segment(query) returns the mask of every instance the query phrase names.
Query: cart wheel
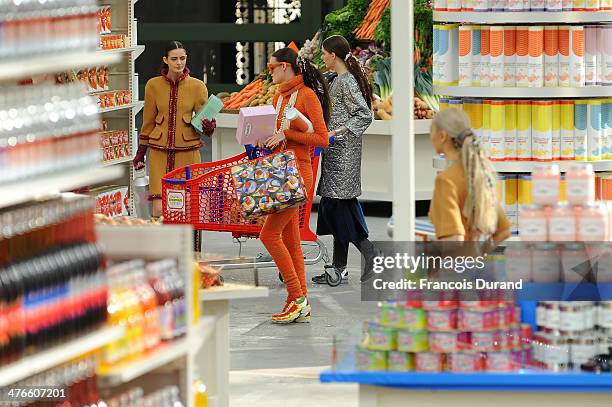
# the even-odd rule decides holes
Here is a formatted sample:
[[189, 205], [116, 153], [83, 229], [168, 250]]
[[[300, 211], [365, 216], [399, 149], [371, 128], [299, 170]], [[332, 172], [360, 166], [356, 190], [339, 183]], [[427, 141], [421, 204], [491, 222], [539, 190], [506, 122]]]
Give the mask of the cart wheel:
[[342, 276], [340, 272], [334, 268], [326, 270], [326, 280], [327, 284], [331, 287], [335, 287], [339, 286], [342, 280]]
[[279, 280], [283, 283], [284, 283], [284, 280], [281, 273], [279, 271], [278, 276]]

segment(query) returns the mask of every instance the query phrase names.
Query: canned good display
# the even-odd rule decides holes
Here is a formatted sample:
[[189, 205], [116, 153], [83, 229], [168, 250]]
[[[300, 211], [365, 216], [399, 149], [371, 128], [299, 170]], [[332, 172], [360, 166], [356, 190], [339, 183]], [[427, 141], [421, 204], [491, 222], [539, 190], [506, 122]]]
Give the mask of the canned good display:
[[420, 301], [419, 307], [414, 307], [416, 296], [406, 303], [380, 303], [377, 321], [364, 324], [364, 337], [358, 348], [356, 362], [357, 370], [370, 371], [375, 370], [431, 372], [449, 371], [453, 372], [508, 371], [518, 369], [530, 360], [531, 346], [531, 327], [525, 324], [521, 325], [519, 319], [520, 312], [514, 303], [499, 300], [499, 293], [487, 293], [487, 298], [482, 298], [476, 301], [457, 301], [458, 296], [452, 293], [446, 293], [444, 299]]

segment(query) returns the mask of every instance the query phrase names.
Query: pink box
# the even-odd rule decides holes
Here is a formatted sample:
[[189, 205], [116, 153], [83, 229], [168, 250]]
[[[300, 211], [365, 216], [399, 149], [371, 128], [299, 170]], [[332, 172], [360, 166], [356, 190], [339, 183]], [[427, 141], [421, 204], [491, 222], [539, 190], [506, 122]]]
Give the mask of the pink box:
[[261, 106], [241, 108], [239, 114], [238, 124], [236, 136], [238, 143], [244, 145], [257, 143], [257, 141], [263, 141], [273, 135], [275, 128], [276, 112], [273, 106], [268, 105]]

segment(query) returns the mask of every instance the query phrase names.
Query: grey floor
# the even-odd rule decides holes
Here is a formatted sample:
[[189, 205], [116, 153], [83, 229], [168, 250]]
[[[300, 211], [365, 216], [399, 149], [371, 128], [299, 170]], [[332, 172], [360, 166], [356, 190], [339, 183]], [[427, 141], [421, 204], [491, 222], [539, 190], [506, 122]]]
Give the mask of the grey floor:
[[[333, 287], [309, 284], [309, 298], [313, 307], [311, 324], [274, 325], [270, 323], [270, 315], [280, 311], [286, 297], [285, 289], [278, 279], [276, 268], [260, 270], [260, 285], [270, 288], [270, 296], [265, 299], [234, 301], [231, 306], [230, 330], [231, 340], [231, 407], [262, 406], [298, 406], [302, 407], [327, 406], [341, 407], [357, 406], [357, 385], [324, 385], [319, 383], [318, 373], [330, 366], [334, 336], [341, 342], [365, 320], [374, 317], [376, 304], [361, 302], [359, 289], [360, 261], [359, 252], [351, 246], [349, 257], [350, 284]], [[223, 256], [237, 256], [238, 244], [233, 243], [231, 235], [222, 233], [205, 233], [203, 239], [205, 252]], [[367, 216], [371, 240], [388, 240], [386, 226], [388, 218], [384, 209], [374, 208], [375, 216]], [[253, 272], [236, 270], [224, 272], [226, 281], [252, 284], [254, 280]], [[254, 256], [264, 249], [258, 240], [249, 240], [243, 248], [243, 255]], [[322, 272], [323, 263], [307, 267], [307, 282], [313, 276]], [[330, 237], [321, 237], [330, 251], [332, 247]], [[316, 223], [316, 212], [313, 212], [311, 223], [313, 230]]]

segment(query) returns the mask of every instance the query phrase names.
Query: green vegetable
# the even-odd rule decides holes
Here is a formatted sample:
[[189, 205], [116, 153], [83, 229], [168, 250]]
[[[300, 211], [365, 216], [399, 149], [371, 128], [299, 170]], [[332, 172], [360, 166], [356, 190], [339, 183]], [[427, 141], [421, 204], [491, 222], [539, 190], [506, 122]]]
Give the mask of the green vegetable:
[[375, 68], [375, 71], [373, 76], [375, 84], [377, 88], [378, 94], [382, 100], [386, 100], [392, 93], [391, 65], [391, 58], [381, 58], [377, 59], [372, 63]]
[[431, 6], [427, 0], [415, 0], [414, 7], [415, 35], [415, 46], [419, 53], [416, 53], [419, 57], [416, 62], [420, 68], [421, 67], [431, 68], [431, 64], [430, 64], [432, 53], [433, 14]]
[[354, 38], [354, 34], [353, 32], [363, 20], [367, 12], [371, 0], [348, 0], [347, 5], [346, 6], [327, 15], [324, 20], [322, 31], [322, 39], [326, 38], [332, 35], [341, 35], [351, 42]]
[[390, 52], [391, 48], [391, 8], [386, 8], [376, 29], [375, 34], [375, 40], [383, 42], [385, 51]]
[[439, 100], [438, 96], [433, 94], [432, 78], [430, 73], [428, 70], [424, 70], [415, 65], [414, 71], [415, 77], [415, 94], [420, 98], [430, 107], [432, 111], [437, 112], [439, 109]]

